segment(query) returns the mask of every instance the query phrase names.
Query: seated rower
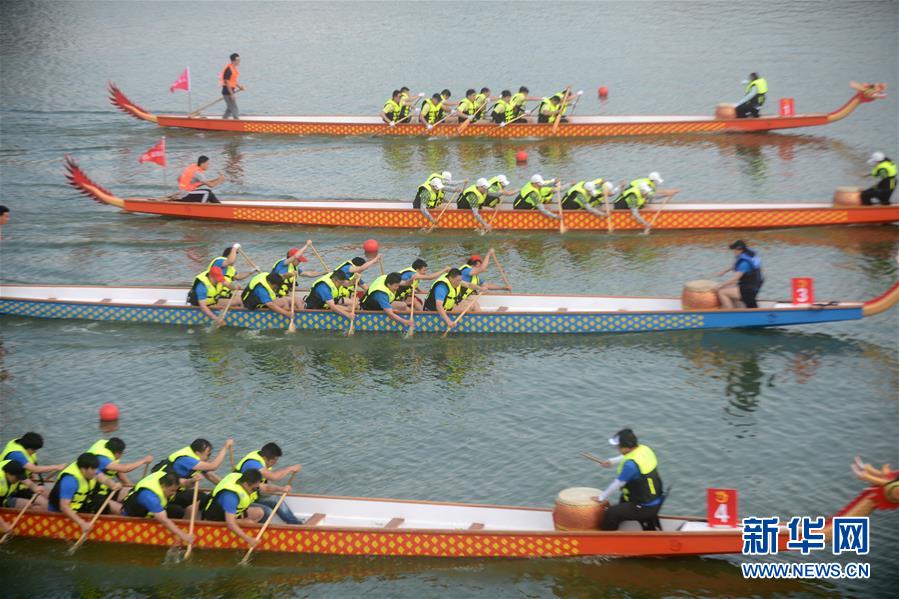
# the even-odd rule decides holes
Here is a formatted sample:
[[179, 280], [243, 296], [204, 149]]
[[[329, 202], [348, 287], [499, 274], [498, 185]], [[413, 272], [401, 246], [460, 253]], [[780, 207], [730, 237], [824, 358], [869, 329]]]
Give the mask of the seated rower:
[[629, 209], [634, 219], [644, 226], [644, 233], [649, 233], [650, 225], [640, 214], [640, 209], [649, 201], [653, 198], [657, 191], [657, 185], [663, 182], [658, 172], [651, 172], [648, 177], [634, 180], [629, 183], [614, 200], [614, 209]]
[[627, 428], [618, 432], [608, 443], [617, 446], [621, 455], [608, 459], [600, 464], [604, 467], [617, 466], [617, 478], [595, 499], [601, 502], [608, 501], [609, 497], [621, 489], [621, 494], [619, 503], [606, 509], [600, 526], [600, 530], [611, 531], [618, 530], [620, 523], [626, 520], [646, 521], [656, 519], [663, 500], [663, 484], [658, 472], [656, 456], [650, 447], [639, 444], [636, 436], [631, 429]]
[[445, 112], [443, 108], [444, 100], [440, 93], [436, 93], [424, 101], [419, 116], [420, 123], [425, 125], [429, 130], [442, 119]]
[[882, 205], [889, 205], [892, 193], [896, 187], [897, 179], [897, 164], [880, 152], [874, 152], [867, 163], [874, 168], [868, 176], [881, 179], [875, 185], [861, 192], [861, 200], [863, 205], [873, 205], [875, 198]]
[[541, 101], [542, 97], [529, 97], [529, 89], [525, 86], [521, 86], [519, 90], [516, 94], [512, 95], [507, 105], [506, 117], [500, 126], [504, 126], [511, 123], [518, 122], [527, 122], [526, 111], [526, 101]]
[[[209, 461], [214, 447], [207, 439], [197, 438], [190, 445], [170, 454], [167, 459], [156, 464], [153, 468], [154, 472], [162, 470], [176, 474], [180, 480], [179, 490], [171, 500], [172, 503], [186, 509], [193, 504], [193, 494], [192, 487], [196, 479], [202, 476], [214, 484], [218, 483], [222, 479], [214, 472], [220, 467], [229, 448], [233, 446], [233, 439], [228, 439], [215, 458]], [[203, 498], [206, 494], [200, 492], [201, 504]]]
[[744, 97], [739, 101], [736, 107], [736, 114], [737, 118], [744, 118], [749, 117], [758, 118], [760, 115], [759, 108], [764, 104], [768, 87], [767, 81], [754, 72], [749, 74], [749, 80], [742, 83], [746, 84]]
[[510, 106], [512, 95], [509, 90], [503, 90], [491, 109], [490, 118], [492, 122], [498, 124], [505, 123], [507, 118], [507, 114], [510, 114]]
[[610, 182], [599, 178], [591, 181], [579, 181], [567, 189], [562, 198], [562, 207], [566, 210], [576, 210], [583, 209], [598, 217], [604, 218], [608, 215], [605, 210], [600, 209], [606, 198], [618, 192], [617, 188]]
[[212, 260], [206, 270], [196, 276], [187, 297], [187, 303], [200, 308], [202, 312], [214, 322], [218, 319], [211, 309], [223, 309], [230, 304], [232, 308], [241, 306], [240, 296], [233, 293], [241, 290], [240, 284], [236, 282], [252, 275], [255, 271], [238, 273], [234, 265], [238, 255], [238, 243], [223, 250], [222, 255]]
[[[489, 266], [491, 257], [495, 257], [495, 251], [492, 247], [486, 255], [486, 259], [482, 260], [480, 255], [474, 254], [459, 269], [462, 275], [462, 281], [470, 286], [461, 290], [459, 301], [466, 300], [472, 293], [481, 293], [492, 289], [512, 291], [510, 287], [481, 282], [480, 275], [486, 271]], [[477, 311], [481, 308], [477, 304], [472, 309]]]
[[34, 493], [42, 495], [35, 500], [35, 505], [40, 509], [46, 509], [49, 489], [40, 484], [35, 483], [31, 480], [35, 475], [41, 479], [43, 474], [56, 472], [65, 468], [66, 464], [47, 465], [43, 466], [39, 465], [37, 453], [43, 446], [43, 439], [40, 434], [33, 432], [27, 432], [19, 438], [8, 441], [0, 455], [0, 460], [9, 460], [19, 463], [25, 470], [29, 483], [20, 485], [12, 493], [12, 497], [27, 500], [31, 499]]
[[437, 279], [431, 287], [423, 307], [424, 311], [436, 311], [449, 329], [456, 325], [453, 320], [449, 318], [448, 313], [455, 312], [463, 312], [469, 302], [461, 302], [460, 297], [462, 288], [468, 288], [472, 285], [463, 281], [460, 269], [453, 268]]
[[[282, 455], [282, 449], [275, 443], [271, 442], [265, 444], [260, 450], [248, 453], [237, 463], [234, 472], [242, 474], [250, 470], [258, 470], [262, 476], [262, 483], [259, 490], [268, 493], [283, 493], [289, 491], [289, 487], [285, 486], [281, 487], [268, 484], [268, 480], [280, 481], [285, 476], [299, 472], [301, 468], [300, 464], [295, 464], [291, 466], [277, 470], [272, 470]], [[256, 493], [252, 498], [251, 506], [263, 508], [263, 519], [267, 518], [278, 502], [278, 498], [274, 495], [263, 495]], [[297, 525], [302, 524], [303, 520], [296, 517], [286, 503], [282, 502], [277, 512], [278, 517], [286, 524]]]
[[540, 174], [536, 174], [531, 177], [529, 182], [522, 187], [513, 203], [513, 209], [520, 210], [538, 210], [544, 215], [550, 218], [557, 219], [562, 217], [558, 214], [550, 211], [544, 206], [552, 201], [556, 191], [552, 185], [556, 183], [556, 179], [544, 180]]
[[473, 120], [475, 122], [483, 120], [488, 102], [494, 99], [490, 96], [491, 90], [487, 87], [482, 87], [480, 91], [475, 98], [475, 114]]
[[[122, 484], [109, 478], [99, 471], [99, 461], [95, 455], [90, 453], [83, 453], [71, 464], [64, 469], [60, 474], [50, 493], [48, 510], [52, 512], [60, 512], [64, 514], [79, 526], [84, 533], [90, 529], [89, 523], [78, 516], [78, 513], [97, 513], [103, 501], [96, 501], [94, 493], [97, 482], [104, 484], [115, 493], [122, 488]], [[115, 501], [109, 501], [105, 513], [119, 514], [121, 510], [121, 504]]]
[[385, 104], [379, 116], [381, 117], [382, 121], [392, 127], [403, 117], [403, 98], [401, 90], [393, 90], [391, 97]]
[[445, 194], [445, 187], [442, 178], [432, 177], [418, 187], [417, 193], [413, 202], [413, 207], [419, 209], [423, 216], [431, 223], [436, 225], [436, 221], [430, 213], [430, 209], [436, 208], [444, 200]]
[[[343, 272], [350, 284], [347, 288], [339, 289], [340, 293], [337, 299], [343, 299], [350, 298], [355, 287], [355, 279], [358, 278], [358, 287], [361, 292], [367, 292], [368, 286], [361, 277], [361, 273], [369, 269], [380, 260], [380, 254], [376, 252], [365, 252], [365, 258], [358, 256], [342, 263], [335, 269]], [[358, 298], [354, 298], [346, 303], [350, 305]]]
[[212, 189], [220, 184], [224, 179], [224, 173], [213, 179], [207, 179], [206, 174], [210, 164], [208, 157], [204, 155], [199, 157], [195, 165], [190, 165], [184, 169], [178, 180], [179, 188], [187, 193], [175, 201], [206, 203], [220, 203], [213, 192]]
[[213, 490], [210, 498], [205, 502], [202, 516], [205, 521], [223, 521], [227, 523], [227, 527], [251, 547], [255, 547], [258, 542], [254, 537], [244, 533], [236, 520], [243, 519], [253, 522], [260, 522], [265, 514], [262, 508], [251, 506], [253, 494], [257, 492], [262, 483], [262, 476], [259, 470], [252, 469], [242, 473], [231, 473], [222, 478]]
[[[405, 303], [410, 307], [412, 303], [413, 290], [418, 290], [420, 280], [434, 280], [449, 270], [449, 267], [432, 274], [428, 274], [428, 263], [424, 260], [419, 258], [412, 262], [412, 266], [399, 271], [401, 278], [400, 284], [395, 296], [395, 301], [401, 301]], [[415, 296], [416, 308], [421, 309], [423, 306], [423, 302]]]
[[459, 124], [468, 120], [474, 120], [474, 115], [478, 108], [476, 101], [477, 96], [476, 89], [471, 88], [466, 91], [466, 97], [459, 103], [457, 111], [459, 115], [458, 120]]
[[399, 122], [404, 123], [410, 122], [412, 110], [419, 100], [424, 97], [425, 93], [420, 93], [410, 97], [410, 89], [406, 86], [404, 86], [399, 89], [401, 96], [401, 101], [400, 105], [401, 109], [401, 114]]
[[305, 302], [305, 309], [310, 310], [319, 310], [327, 308], [351, 320], [355, 317], [350, 308], [337, 304], [337, 300], [341, 289], [347, 289], [352, 290], [352, 284], [342, 270], [336, 270], [331, 273], [322, 276], [314, 282]]
[[411, 321], [398, 315], [395, 310], [406, 308], [405, 304], [395, 301], [397, 291], [402, 280], [402, 276], [396, 272], [392, 272], [375, 278], [361, 303], [361, 308], [365, 310], [382, 311], [392, 320], [406, 327], [411, 326]]
[[[28, 490], [32, 496], [36, 493], [41, 494], [43, 490], [36, 483], [28, 478], [27, 472], [19, 462], [8, 460], [0, 460], [0, 508], [20, 509], [27, 505], [28, 500], [15, 496], [19, 490]], [[35, 503], [40, 499], [44, 500], [40, 506], [36, 506], [36, 509], [46, 509], [47, 503], [45, 498], [39, 496]], [[4, 533], [8, 531], [4, 529], [0, 529]]]
[[756, 297], [764, 281], [761, 269], [761, 260], [757, 253], [749, 248], [742, 240], [737, 240], [729, 246], [736, 256], [736, 261], [734, 267], [725, 269], [716, 275], [720, 277], [730, 272], [734, 273], [732, 278], [718, 286], [716, 290], [723, 309], [730, 309], [742, 307], [749, 308], [758, 308]]
[[170, 502], [178, 491], [180, 485], [178, 476], [172, 472], [159, 471], [152, 473], [140, 480], [129, 494], [124, 498], [121, 515], [138, 518], [154, 518], [185, 544], [192, 544], [196, 537], [177, 526], [171, 519], [184, 519], [186, 509]]
[[244, 308], [251, 311], [258, 309], [265, 308], [290, 318], [290, 297], [283, 296], [279, 297], [278, 292], [285, 283], [280, 275], [271, 272], [269, 273], [259, 273], [252, 278], [241, 296], [241, 300]]
[[[556, 118], [560, 116], [562, 108], [562, 99], [557, 94], [546, 98], [542, 98], [539, 106], [538, 115], [538, 123], [554, 123]], [[563, 119], [564, 123], [568, 119]]]
[[[487, 204], [488, 200], [487, 194], [491, 185], [486, 178], [479, 178], [474, 184], [464, 189], [457, 202], [457, 208], [462, 209], [470, 209], [474, 217], [484, 230], [490, 229], [490, 225], [482, 219], [479, 213], [479, 208]], [[490, 207], [498, 205], [498, 199], [494, 199]]]
[[325, 273], [317, 271], [307, 271], [300, 268], [299, 264], [308, 262], [308, 260], [303, 254], [307, 248], [311, 245], [311, 240], [308, 240], [302, 249], [294, 248], [288, 250], [286, 258], [278, 260], [273, 266], [271, 272], [282, 277], [284, 283], [276, 291], [279, 297], [288, 297], [288, 302], [290, 292], [293, 287], [293, 279], [297, 276], [316, 278]]
[[[126, 446], [123, 440], [117, 437], [113, 437], [108, 440], [104, 439], [98, 440], [86, 452], [94, 455], [98, 458], [99, 466], [98, 470], [111, 480], [118, 480], [125, 486], [131, 486], [131, 482], [125, 474], [152, 462], [152, 455], [148, 455], [138, 461], [124, 464], [120, 462], [125, 450]], [[96, 485], [95, 495], [101, 503], [111, 491], [106, 485], [100, 483]]]

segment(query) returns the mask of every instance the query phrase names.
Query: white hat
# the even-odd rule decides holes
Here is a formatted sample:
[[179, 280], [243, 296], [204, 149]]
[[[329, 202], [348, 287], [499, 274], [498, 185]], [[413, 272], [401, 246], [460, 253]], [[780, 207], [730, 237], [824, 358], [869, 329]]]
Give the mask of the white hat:
[[651, 172], [648, 177], [649, 179], [658, 184], [664, 183], [663, 182], [663, 180], [658, 172]]
[[874, 152], [871, 156], [867, 163], [871, 165], [877, 164], [885, 159], [884, 153], [880, 152]]
[[438, 191], [443, 190], [444, 186], [443, 182], [438, 178], [434, 178], [430, 180], [430, 183], [433, 188]]
[[490, 187], [486, 178], [478, 178], [476, 182], [476, 186], [479, 187], [485, 188]]
[[639, 188], [640, 192], [644, 195], [648, 195], [648, 194], [652, 193], [652, 188], [648, 185], [644, 183], [640, 183]]
[[535, 174], [531, 177], [530, 182], [535, 185], [543, 185], [546, 183], [540, 174]]
[[452, 176], [451, 172], [447, 171], [443, 171], [441, 177], [447, 181], [452, 181]]
[[591, 181], [589, 181], [584, 184], [584, 188], [591, 196], [595, 196], [597, 194], [596, 185]]
[[612, 194], [615, 192], [615, 188], [614, 184], [609, 181], [605, 181], [603, 184], [603, 190], [608, 194]]
[[510, 184], [509, 181], [505, 175], [501, 174], [496, 176], [496, 178], [499, 183], [504, 186], [508, 186]]

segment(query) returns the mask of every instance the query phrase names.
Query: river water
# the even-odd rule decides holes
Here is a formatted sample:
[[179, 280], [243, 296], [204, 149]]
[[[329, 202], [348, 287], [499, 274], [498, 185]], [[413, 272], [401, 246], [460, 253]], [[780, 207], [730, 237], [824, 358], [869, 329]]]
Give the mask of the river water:
[[[5, 282], [186, 285], [222, 247], [237, 240], [262, 265], [310, 237], [331, 263], [357, 254], [361, 241], [376, 234], [394, 270], [423, 255], [432, 265], [454, 264], [494, 246], [518, 291], [677, 296], [684, 280], [705, 277], [729, 264], [728, 243], [742, 236], [762, 253], [768, 298], [788, 298], [791, 277], [814, 276], [818, 299], [869, 299], [896, 280], [899, 237], [896, 227], [637, 235], [492, 234], [346, 231], [192, 222], [123, 214], [78, 195], [64, 183], [62, 158], [69, 153], [99, 182], [121, 195], [157, 194], [170, 187], [179, 170], [202, 152], [227, 179], [220, 195], [232, 197], [410, 197], [427, 172], [446, 169], [467, 178], [504, 172], [517, 184], [531, 176], [635, 178], [656, 169], [687, 200], [827, 201], [837, 185], [859, 185], [871, 151], [898, 154], [896, 94], [825, 127], [783, 134], [515, 142], [296, 138], [165, 131], [120, 114], [105, 101], [105, 81], [114, 80], [135, 102], [155, 112], [185, 112], [188, 97], [166, 91], [185, 66], [192, 68], [194, 107], [217, 97], [216, 76], [233, 50], [242, 53], [240, 107], [246, 114], [376, 114], [392, 89], [403, 84], [428, 93], [448, 86], [457, 98], [468, 87], [516, 88], [524, 83], [539, 95], [570, 85], [586, 91], [577, 114], [705, 114], [741, 96], [740, 79], [758, 69], [770, 82], [769, 112], [781, 97], [794, 97], [798, 113], [831, 111], [850, 97], [849, 80], [897, 83], [897, 2], [725, 2], [537, 3], [1, 3], [0, 197], [13, 213], [0, 247]], [[610, 433], [630, 425], [659, 455], [671, 513], [704, 515], [706, 487], [736, 487], [742, 514], [790, 516], [833, 513], [863, 487], [848, 471], [854, 454], [876, 463], [897, 463], [898, 321], [896, 311], [863, 321], [763, 331], [550, 337], [397, 337], [267, 333], [6, 318], [0, 321], [0, 439], [36, 429], [45, 436], [44, 462], [68, 461], [98, 438], [98, 405], [113, 400], [123, 410], [119, 430], [132, 456], [165, 455], [201, 435], [218, 444], [233, 436], [241, 453], [272, 439], [286, 449], [285, 460], [304, 464], [298, 488], [315, 493], [548, 506], [563, 487], [607, 485], [610, 475], [577, 456], [581, 449], [608, 456]], [[431, 560], [258, 555], [251, 570], [234, 568], [238, 554], [199, 551], [190, 564], [166, 564], [163, 550], [88, 544], [72, 559], [60, 543], [18, 539], [0, 549], [3, 590], [13, 596], [495, 597], [890, 596], [899, 567], [896, 513], [876, 513], [872, 519], [871, 581], [743, 581], [738, 558], [658, 560]], [[165, 133], [171, 166], [167, 171], [135, 160]], [[518, 148], [531, 153], [526, 168], [513, 163]], [[771, 559], [831, 561], [829, 554]], [[595, 98], [600, 84], [611, 89], [607, 103]]]

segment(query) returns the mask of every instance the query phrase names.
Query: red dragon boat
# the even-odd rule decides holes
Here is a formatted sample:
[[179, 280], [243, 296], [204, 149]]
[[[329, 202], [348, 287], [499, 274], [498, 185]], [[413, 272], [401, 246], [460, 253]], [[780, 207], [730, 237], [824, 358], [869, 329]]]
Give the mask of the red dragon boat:
[[[95, 201], [117, 207], [127, 212], [207, 220], [296, 225], [376, 228], [419, 229], [431, 224], [410, 202], [384, 200], [224, 200], [219, 204], [196, 203], [173, 201], [169, 198], [119, 197], [93, 181], [72, 159], [66, 158], [67, 179], [72, 186]], [[655, 230], [716, 229], [751, 229], [843, 225], [867, 225], [899, 222], [899, 205], [879, 206], [837, 206], [827, 203], [678, 203], [665, 206], [648, 205], [644, 209]], [[559, 222], [534, 211], [513, 210], [510, 205], [503, 205], [496, 215], [487, 217], [494, 230], [559, 230]], [[441, 215], [435, 228], [450, 230], [471, 230], [479, 227], [471, 212], [451, 206]], [[569, 230], [607, 232], [607, 221], [583, 211], [565, 211], [565, 224]], [[626, 210], [612, 210], [612, 230], [619, 231], [640, 231], [644, 227]]]
[[719, 118], [712, 116], [570, 116], [567, 123], [561, 123], [554, 129], [552, 124], [514, 123], [501, 127], [496, 124], [482, 121], [462, 129], [458, 123], [445, 122], [430, 129], [420, 123], [405, 123], [390, 127], [377, 116], [314, 115], [296, 116], [243, 116], [239, 120], [177, 114], [152, 114], [131, 101], [114, 83], [109, 82], [109, 99], [111, 103], [125, 113], [160, 126], [243, 133], [319, 136], [357, 136], [507, 138], [537, 137], [582, 138], [617, 136], [665, 135], [691, 133], [710, 133], [759, 132], [824, 125], [844, 119], [861, 104], [885, 97], [885, 84], [849, 84], [856, 92], [843, 106], [831, 112], [789, 116], [763, 116], [759, 118]]

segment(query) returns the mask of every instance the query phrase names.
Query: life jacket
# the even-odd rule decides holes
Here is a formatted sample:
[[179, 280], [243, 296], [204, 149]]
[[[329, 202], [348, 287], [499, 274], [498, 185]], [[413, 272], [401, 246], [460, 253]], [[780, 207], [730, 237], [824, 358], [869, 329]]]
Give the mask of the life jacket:
[[[442, 99], [439, 103], [434, 103], [433, 99], [429, 98], [425, 100], [422, 111], [427, 113], [426, 119], [429, 124], [433, 125], [440, 120], [440, 113], [444, 110], [442, 109], [443, 103]], [[426, 107], [428, 110], [424, 111]]]
[[[352, 273], [350, 269], [354, 266], [351, 260], [347, 260], [342, 263], [332, 271], [332, 274], [338, 270], [342, 270], [346, 267], [350, 267], [345, 272], [348, 280], [355, 283], [355, 277], [359, 276], [358, 273]], [[334, 295], [335, 300], [348, 298], [352, 295], [355, 285], [349, 287], [345, 286], [336, 287], [337, 291]]]
[[505, 119], [508, 122], [513, 120], [522, 113], [524, 112], [525, 96], [523, 93], [519, 92], [512, 96], [510, 100], [507, 104]]
[[193, 182], [194, 175], [202, 169], [196, 164], [189, 164], [182, 172], [178, 181], [179, 188], [184, 191], [190, 192], [196, 190], [201, 184], [197, 182]]
[[[413, 293], [413, 290], [418, 288], [418, 280], [413, 280], [411, 284], [407, 286], [400, 286], [395, 295], [395, 301], [402, 300], [408, 297]], [[414, 274], [418, 272], [413, 267], [409, 267], [399, 271], [399, 274], [403, 275], [410, 272]]]
[[238, 498], [238, 504], [235, 516], [239, 516], [252, 504], [252, 496], [236, 481], [243, 475], [235, 472], [227, 475], [216, 485], [208, 502], [205, 508], [206, 510], [210, 509], [219, 493], [226, 491], [234, 492]]
[[872, 176], [890, 180], [889, 181], [889, 189], [894, 190], [896, 186], [897, 170], [897, 165], [893, 162], [886, 159], [876, 164], [872, 171]]
[[460, 103], [458, 107], [458, 112], [467, 115], [473, 115], [477, 107], [475, 101], [471, 101], [466, 96]]
[[277, 293], [266, 279], [270, 273], [262, 272], [257, 274], [252, 278], [243, 292], [241, 297], [244, 307], [248, 310], [254, 310], [264, 305], [255, 293], [257, 287], [262, 286], [269, 294], [273, 301], [278, 296]]
[[382, 292], [386, 294], [388, 298], [388, 302], [393, 302], [396, 297], [395, 293], [387, 287], [386, 282], [387, 275], [385, 274], [379, 276], [373, 280], [367, 292], [362, 301], [361, 306], [363, 309], [370, 310], [381, 310], [380, 305], [372, 298], [373, 292]]
[[509, 103], [502, 99], [498, 99], [495, 103], [492, 109], [493, 115], [501, 114], [504, 120], [508, 120], [506, 116], [510, 108]]
[[642, 178], [631, 181], [628, 187], [622, 191], [618, 198], [616, 198], [616, 202], [622, 199], [626, 200], [630, 208], [633, 204], [627, 200], [628, 196], [633, 196], [635, 204], [638, 209], [642, 208], [645, 204], [647, 199], [639, 188], [644, 184], [648, 185], [653, 192], [656, 190], [656, 184], [650, 178]]
[[[87, 451], [88, 453], [109, 458], [110, 464], [117, 462], [117, 460], [112, 452], [106, 446], [107, 440], [101, 439], [94, 443]], [[107, 495], [110, 489], [98, 481], [97, 486], [97, 493], [101, 495]], [[112, 470], [103, 470], [102, 473], [106, 476], [113, 480], [117, 478], [117, 472]]]
[[[545, 204], [551, 202], [554, 194], [554, 189], [549, 185], [544, 185], [538, 189], [533, 183], [528, 182], [521, 189], [513, 204], [513, 208], [522, 209], [522, 208], [533, 209], [537, 209], [537, 202]], [[535, 193], [537, 197], [537, 201], [534, 198]]]
[[[541, 118], [546, 119], [546, 122], [553, 123], [559, 116], [561, 112], [561, 103], [557, 104], [554, 104], [550, 101], [557, 96], [553, 96], [542, 98], [538, 112]], [[549, 114], [544, 114], [543, 110], [550, 110]]]
[[502, 192], [505, 187], [499, 180], [498, 175], [488, 179], [488, 193], [483, 205], [487, 207], [494, 207], [501, 202], [501, 196], [497, 195], [496, 196], [490, 195], [490, 192], [497, 193]]
[[385, 104], [383, 110], [388, 119], [394, 122], [398, 121], [401, 117], [402, 111], [402, 106], [396, 102], [391, 98]]
[[[277, 290], [278, 297], [284, 297], [289, 294], [293, 285], [292, 281], [285, 280]], [[296, 273], [295, 276], [299, 274], [297, 267], [292, 263], [287, 265], [287, 274]], [[270, 272], [276, 272], [280, 265], [288, 259], [286, 258], [276, 261]]]
[[402, 101], [400, 105], [400, 120], [405, 120], [411, 112], [412, 106], [405, 104], [409, 97], [408, 93], [404, 92], [401, 95], [401, 99]]
[[763, 278], [761, 270], [761, 260], [757, 252], [753, 257], [744, 251], [738, 257], [735, 264], [735, 270], [741, 262], [747, 262], [751, 269], [749, 272], [742, 273], [738, 283], [741, 288], [757, 291], [761, 286], [763, 282]]
[[[234, 64], [229, 62], [222, 70], [219, 77], [219, 84], [224, 87], [226, 86], [230, 89], [234, 89], [238, 86], [239, 70]], [[225, 78], [225, 72], [230, 68], [231, 70], [231, 76], [227, 81]]]
[[445, 310], [450, 310], [458, 303], [459, 288], [454, 288], [450, 282], [446, 274], [438, 278], [431, 287], [427, 298], [424, 305], [426, 310], [436, 311], [436, 302], [435, 291], [438, 285], [445, 285], [448, 290], [447, 295], [443, 302], [443, 306]]
[[419, 192], [424, 189], [427, 193], [426, 204], [427, 208], [434, 208], [439, 205], [440, 201], [442, 198], [442, 190], [438, 192], [431, 186], [430, 179], [418, 187]]
[[621, 493], [622, 502], [627, 502], [639, 505], [651, 502], [659, 497], [663, 492], [663, 485], [657, 471], [657, 458], [650, 447], [642, 444], [623, 456], [617, 467], [617, 473], [620, 474], [626, 462], [633, 461], [637, 466], [640, 473], [639, 477], [626, 483]]
[[[199, 455], [189, 446], [187, 446], [171, 454], [165, 459], [155, 464], [152, 470], [155, 472], [160, 471], [176, 473], [175, 472], [173, 465], [176, 460], [182, 457], [190, 457], [200, 461], [202, 461]], [[181, 478], [190, 478], [200, 471], [194, 470], [190, 470], [187, 475], [182, 477], [178, 475]]]
[[192, 304], [198, 304], [194, 287], [198, 282], [204, 285], [207, 290], [206, 305], [214, 305], [220, 299], [226, 299], [231, 297], [231, 290], [224, 284], [231, 283], [236, 274], [236, 270], [234, 266], [230, 265], [221, 270], [226, 283], [213, 282], [209, 277], [209, 272], [216, 262], [224, 257], [220, 256], [212, 260], [204, 271], [195, 277], [194, 281], [188, 294], [188, 302]]
[[[475, 291], [473, 289], [460, 286], [459, 291], [459, 297], [457, 303], [465, 299]], [[462, 266], [458, 268], [462, 273], [464, 281], [465, 270], [471, 270], [472, 266], [466, 263]], [[477, 286], [480, 282], [479, 275], [472, 275], [470, 283]]]
[[82, 507], [88, 496], [94, 491], [96, 484], [96, 479], [89, 480], [84, 477], [77, 465], [77, 462], [73, 462], [60, 473], [58, 478], [50, 493], [49, 500], [50, 505], [56, 510], [60, 510], [60, 484], [64, 476], [70, 476], [74, 477], [78, 484], [78, 488], [70, 501], [70, 507], [75, 511]]
[[338, 288], [331, 278], [333, 273], [327, 273], [314, 281], [312, 285], [309, 293], [306, 299], [306, 308], [314, 310], [329, 308], [323, 299], [316, 293], [316, 287], [320, 284], [325, 284], [331, 292], [333, 298], [336, 302], [339, 296], [339, 292]]
[[[235, 465], [234, 473], [242, 473], [242, 469], [246, 461], [258, 461], [265, 469], [265, 458], [257, 451], [249, 453]], [[250, 494], [251, 499], [251, 503], [257, 500], [259, 496], [258, 490]], [[261, 482], [265, 485], [268, 481], [263, 477]]]
[[487, 199], [487, 195], [478, 188], [476, 183], [465, 188], [457, 204], [461, 208], [471, 208], [472, 206], [479, 207], [485, 203]]
[[[563, 196], [562, 201], [563, 208], [568, 209], [584, 209], [588, 205], [595, 206], [603, 202], [604, 199], [602, 194], [598, 194], [594, 197], [585, 189], [586, 180], [582, 180], [570, 187]], [[592, 181], [597, 190], [601, 190], [604, 181], [601, 177]]]
[[5, 507], [5, 502], [7, 498], [21, 488], [21, 482], [9, 483], [6, 478], [6, 473], [2, 471], [3, 467], [7, 464], [12, 462], [12, 460], [2, 460], [0, 463], [0, 507]]
[[474, 119], [474, 121], [477, 121], [484, 117], [485, 111], [481, 109], [486, 105], [489, 100], [488, 95], [479, 92], [476, 96], [474, 103], [475, 111], [477, 114]]
[[756, 90], [755, 102], [758, 106], [762, 106], [765, 102], [766, 94], [768, 90], [768, 85], [765, 79], [760, 77], [750, 82], [746, 87], [744, 93], [749, 93], [754, 86]]
[[[148, 490], [154, 494], [159, 500], [162, 507], [165, 508], [169, 501], [160, 483], [161, 479], [168, 473], [165, 471], [158, 471], [150, 474], [146, 477], [140, 480], [126, 497], [123, 502], [127, 509], [127, 504], [131, 502], [132, 498], [137, 496], [140, 491], [144, 489]], [[147, 519], [154, 516], [149, 511], [146, 515]]]
[[20, 439], [13, 439], [6, 444], [0, 457], [0, 459], [8, 459], [10, 453], [16, 452], [20, 452], [25, 456], [27, 461], [33, 465], [38, 465], [37, 457], [37, 453], [32, 454], [18, 442]]

